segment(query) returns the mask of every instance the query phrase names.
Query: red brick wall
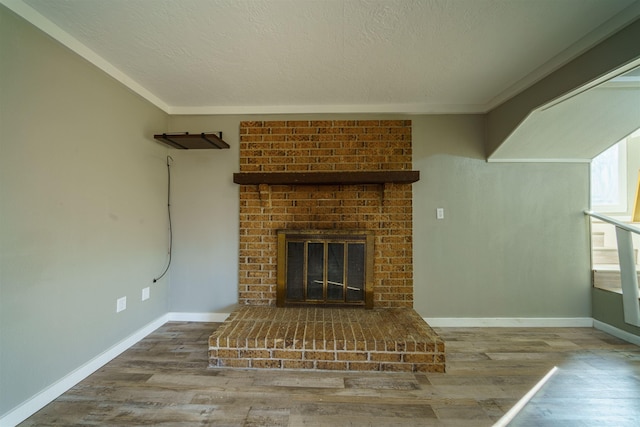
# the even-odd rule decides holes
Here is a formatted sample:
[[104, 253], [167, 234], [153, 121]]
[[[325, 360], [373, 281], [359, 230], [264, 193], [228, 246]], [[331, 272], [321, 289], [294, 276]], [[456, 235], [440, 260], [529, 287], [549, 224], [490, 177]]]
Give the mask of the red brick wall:
[[[374, 292], [374, 307], [413, 307], [412, 228], [412, 188], [410, 184], [369, 185], [269, 185], [240, 185], [240, 202], [239, 303], [245, 305], [275, 305], [276, 291], [276, 255], [277, 247], [276, 230], [281, 229], [365, 229], [375, 231]], [[283, 172], [412, 170], [411, 135], [411, 120], [329, 120], [325, 121], [249, 121], [240, 122], [240, 172]]]

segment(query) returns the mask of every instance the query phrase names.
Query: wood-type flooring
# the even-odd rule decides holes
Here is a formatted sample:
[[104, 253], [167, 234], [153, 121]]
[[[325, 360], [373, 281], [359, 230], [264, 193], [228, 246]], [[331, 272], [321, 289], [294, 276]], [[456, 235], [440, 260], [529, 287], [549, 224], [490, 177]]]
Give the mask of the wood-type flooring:
[[208, 368], [207, 339], [219, 324], [208, 323], [169, 322], [23, 422], [22, 426], [106, 425], [111, 426], [149, 425], [170, 426], [492, 426], [555, 365], [560, 369], [512, 422], [513, 426], [640, 426], [640, 348], [590, 328], [434, 328], [446, 343], [447, 373], [416, 373], [255, 370]]

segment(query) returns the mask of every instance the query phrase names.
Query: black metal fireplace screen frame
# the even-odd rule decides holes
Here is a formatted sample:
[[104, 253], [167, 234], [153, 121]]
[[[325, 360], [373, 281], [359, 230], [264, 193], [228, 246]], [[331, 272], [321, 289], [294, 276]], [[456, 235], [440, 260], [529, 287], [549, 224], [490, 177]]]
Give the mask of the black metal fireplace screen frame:
[[366, 308], [373, 308], [373, 293], [374, 233], [368, 230], [278, 230], [276, 303], [278, 307], [307, 305], [326, 306], [362, 306]]

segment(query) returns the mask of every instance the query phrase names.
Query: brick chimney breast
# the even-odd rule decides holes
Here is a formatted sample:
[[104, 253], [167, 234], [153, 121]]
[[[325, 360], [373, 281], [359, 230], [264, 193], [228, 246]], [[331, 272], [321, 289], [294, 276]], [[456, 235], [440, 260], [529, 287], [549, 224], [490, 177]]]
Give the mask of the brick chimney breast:
[[[275, 305], [277, 276], [277, 231], [287, 229], [346, 230], [368, 230], [374, 232], [373, 307], [413, 307], [412, 199], [412, 184], [388, 183], [381, 184], [315, 185], [240, 185], [239, 304], [244, 305]], [[335, 172], [412, 170], [411, 120], [314, 120], [308, 121], [244, 121], [240, 123], [240, 172]]]

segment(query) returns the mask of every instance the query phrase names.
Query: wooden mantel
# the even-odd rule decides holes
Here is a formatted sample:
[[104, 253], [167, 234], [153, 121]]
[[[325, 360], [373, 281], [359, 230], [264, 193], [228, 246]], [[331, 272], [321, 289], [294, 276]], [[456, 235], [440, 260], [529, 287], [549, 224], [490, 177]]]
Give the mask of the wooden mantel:
[[419, 180], [419, 171], [395, 170], [387, 170], [383, 171], [362, 171], [340, 172], [259, 172], [233, 173], [233, 182], [237, 184], [246, 185], [262, 184], [275, 185], [336, 185], [379, 184], [392, 183], [409, 184]]

